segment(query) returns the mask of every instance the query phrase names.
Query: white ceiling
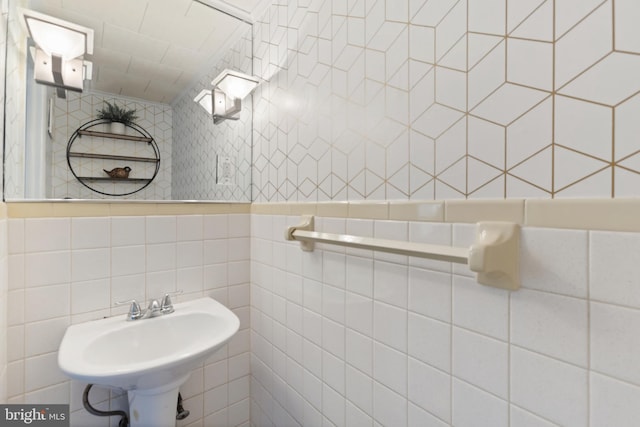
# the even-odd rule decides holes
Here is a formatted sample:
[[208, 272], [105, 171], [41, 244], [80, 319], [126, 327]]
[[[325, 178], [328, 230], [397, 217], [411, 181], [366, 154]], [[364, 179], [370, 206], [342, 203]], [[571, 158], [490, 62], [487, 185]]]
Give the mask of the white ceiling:
[[[156, 102], [169, 103], [186, 89], [192, 81], [202, 75], [224, 49], [249, 28], [248, 24], [194, 0], [29, 0], [27, 8], [90, 28], [95, 31], [94, 54], [90, 59], [93, 63], [93, 77], [88, 85], [91, 89]], [[204, 3], [215, 4], [248, 17], [259, 8], [263, 0], [203, 0]]]

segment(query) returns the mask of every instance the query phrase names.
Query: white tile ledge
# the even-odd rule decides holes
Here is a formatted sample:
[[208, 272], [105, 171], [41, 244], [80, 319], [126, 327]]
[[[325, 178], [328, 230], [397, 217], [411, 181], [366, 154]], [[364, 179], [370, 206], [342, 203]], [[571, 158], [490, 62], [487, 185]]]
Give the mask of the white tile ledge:
[[11, 201], [1, 204], [0, 217], [17, 218], [63, 216], [142, 215], [165, 214], [241, 213], [281, 215], [293, 215], [310, 214], [325, 217], [451, 223], [473, 223], [481, 221], [510, 221], [524, 226], [535, 227], [634, 232], [640, 232], [640, 198], [594, 199], [535, 199], [416, 201], [344, 201], [312, 203], [239, 203], [183, 202], [136, 202], [50, 201]]
[[535, 227], [565, 228], [573, 229], [617, 231], [640, 232], [640, 198], [626, 198], [622, 199], [565, 199], [543, 200], [527, 200], [526, 205], [525, 225]]
[[217, 214], [250, 213], [250, 203], [220, 202], [176, 201], [146, 201], [112, 200], [29, 200], [27, 201], [8, 201], [2, 204], [1, 212], [6, 211], [7, 218], [30, 218], [63, 217], [126, 216], [175, 215]]
[[614, 231], [640, 232], [640, 198], [602, 199], [547, 199], [465, 200], [429, 201], [376, 201], [301, 203], [252, 203], [251, 212], [255, 214], [290, 215], [311, 214], [322, 216], [364, 219], [379, 219], [455, 223], [473, 223], [481, 221], [510, 221], [524, 226], [535, 227]]

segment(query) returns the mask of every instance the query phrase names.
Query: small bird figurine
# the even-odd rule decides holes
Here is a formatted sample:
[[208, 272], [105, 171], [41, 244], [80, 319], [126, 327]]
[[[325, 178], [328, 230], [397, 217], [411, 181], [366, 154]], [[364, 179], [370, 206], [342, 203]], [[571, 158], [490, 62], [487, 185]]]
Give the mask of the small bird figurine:
[[128, 166], [123, 167], [125, 168], [118, 167], [108, 171], [104, 169], [102, 170], [110, 176], [108, 177], [114, 178], [125, 179], [129, 177], [129, 174], [132, 169]]

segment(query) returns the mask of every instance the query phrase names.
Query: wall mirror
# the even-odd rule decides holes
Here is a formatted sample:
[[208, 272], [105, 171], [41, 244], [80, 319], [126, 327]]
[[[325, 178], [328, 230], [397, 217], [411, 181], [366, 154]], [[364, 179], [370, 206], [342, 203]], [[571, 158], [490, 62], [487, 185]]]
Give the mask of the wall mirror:
[[[252, 27], [249, 11], [220, 0], [9, 0], [6, 71], [4, 200], [99, 199], [130, 200], [185, 200], [251, 202], [252, 101], [250, 97], [245, 99], [236, 120], [227, 120], [214, 125], [211, 114], [194, 100], [203, 89], [211, 89], [211, 83], [222, 70], [229, 69], [252, 75]], [[36, 45], [25, 24], [24, 10], [40, 13], [94, 30], [93, 53], [84, 57], [90, 64], [91, 80], [84, 80], [83, 91], [61, 90], [34, 81], [34, 63], [41, 64], [34, 52]], [[98, 135], [76, 133], [97, 118], [97, 111], [107, 103], [136, 111], [135, 128], [125, 130], [126, 138], [104, 137], [106, 123], [88, 130], [97, 130]], [[126, 179], [114, 180], [108, 172], [129, 169]], [[150, 151], [149, 136], [157, 146], [157, 152]], [[252, 5], [246, 1], [238, 3], [249, 9]], [[141, 141], [134, 140], [141, 132], [145, 139]], [[68, 147], [73, 138], [73, 148]]]

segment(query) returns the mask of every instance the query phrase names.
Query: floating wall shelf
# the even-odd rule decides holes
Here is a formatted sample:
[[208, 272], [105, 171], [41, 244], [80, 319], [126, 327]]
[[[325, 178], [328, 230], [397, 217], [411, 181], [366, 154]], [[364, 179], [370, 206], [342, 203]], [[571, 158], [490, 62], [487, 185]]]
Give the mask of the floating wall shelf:
[[92, 181], [107, 181], [125, 183], [146, 183], [152, 180], [148, 178], [122, 178], [100, 177], [83, 177], [81, 176], [77, 178], [81, 180]]
[[75, 152], [69, 152], [68, 155], [70, 157], [89, 158], [98, 159], [104, 159], [119, 160], [128, 161], [145, 162], [156, 163], [160, 161], [159, 159], [155, 158], [149, 158], [129, 156], [110, 155], [104, 154], [85, 153]]
[[[79, 129], [77, 132], [81, 136], [88, 136], [108, 138], [114, 139], [135, 141], [142, 142], [149, 142], [153, 141], [153, 138], [144, 136], [127, 135], [110, 133], [109, 132], [93, 131]], [[126, 126], [134, 127], [130, 125]]]
[[[93, 191], [108, 196], [123, 196], [135, 193], [147, 187], [158, 174], [160, 166], [160, 151], [153, 137], [143, 128], [133, 123], [125, 124], [126, 128], [129, 129], [129, 133], [125, 134], [106, 132], [102, 130], [111, 122], [107, 120], [98, 119], [86, 123], [81, 126], [72, 134], [67, 146], [67, 163], [74, 177], [83, 185]], [[114, 178], [102, 176], [79, 176], [74, 168], [79, 169], [83, 164], [78, 162], [84, 159], [101, 163], [94, 163], [90, 169], [100, 171], [104, 169], [109, 170], [115, 167], [122, 167], [126, 165], [120, 162], [155, 163], [152, 176], [148, 177]], [[133, 156], [119, 155], [99, 152], [104, 138], [109, 139], [127, 141], [135, 143], [144, 143], [148, 148], [149, 156]], [[117, 184], [139, 184], [133, 191], [130, 185], [122, 187], [122, 191], [107, 192], [97, 188], [95, 183], [110, 182]], [[77, 140], [84, 137], [88, 138], [89, 143], [82, 144], [89, 147], [86, 152], [72, 150], [72, 147]], [[120, 189], [119, 185], [113, 188]]]

